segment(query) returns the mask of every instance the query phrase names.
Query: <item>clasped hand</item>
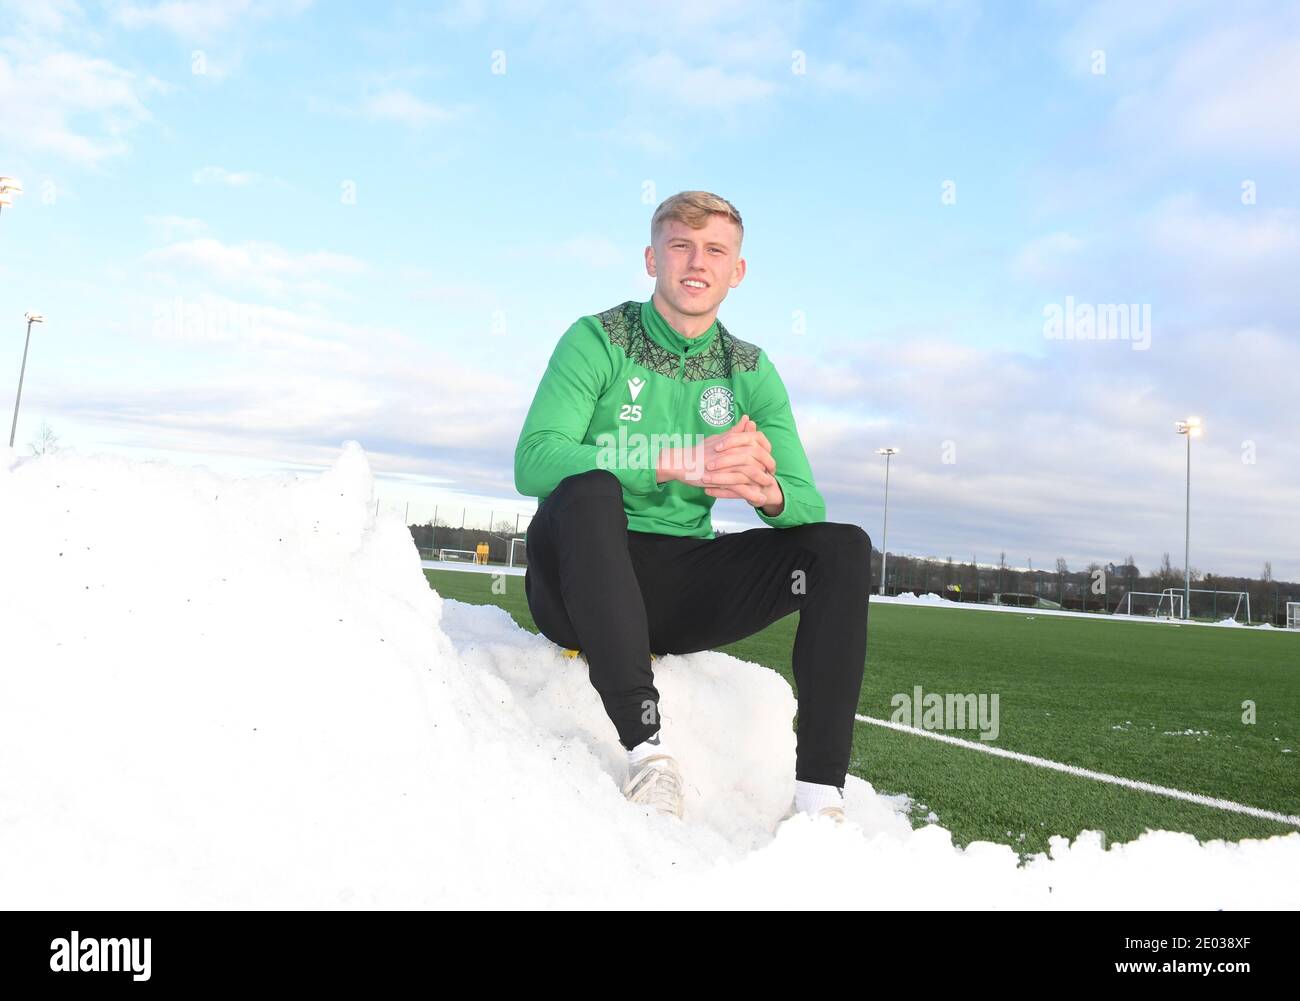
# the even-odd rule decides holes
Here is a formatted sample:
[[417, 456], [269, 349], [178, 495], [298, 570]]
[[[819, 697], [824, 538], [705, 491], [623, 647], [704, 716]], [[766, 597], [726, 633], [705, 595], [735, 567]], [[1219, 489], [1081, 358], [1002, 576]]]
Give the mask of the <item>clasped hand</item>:
[[658, 470], [660, 482], [669, 478], [700, 487], [712, 497], [742, 499], [759, 508], [781, 508], [785, 501], [775, 476], [776, 466], [769, 441], [746, 413], [731, 429], [706, 438], [698, 445], [686, 448], [670, 449], [660, 453]]

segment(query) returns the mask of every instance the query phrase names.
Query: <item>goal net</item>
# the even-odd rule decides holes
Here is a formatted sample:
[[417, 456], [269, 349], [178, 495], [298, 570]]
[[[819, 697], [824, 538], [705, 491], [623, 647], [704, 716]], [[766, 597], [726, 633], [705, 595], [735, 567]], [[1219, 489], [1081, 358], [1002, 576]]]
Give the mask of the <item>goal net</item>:
[[1300, 629], [1300, 601], [1288, 601], [1286, 607], [1286, 625], [1288, 629]]
[[438, 549], [438, 560], [452, 562], [468, 562], [473, 563], [477, 562], [477, 555], [476, 551], [451, 549]]
[[[1195, 618], [1210, 621], [1220, 621], [1228, 619], [1249, 625], [1251, 621], [1249, 595], [1246, 591], [1234, 591], [1190, 588], [1191, 601], [1188, 618]], [[1184, 593], [1185, 588], [1166, 588], [1163, 593], [1181, 598]]]
[[1174, 619], [1182, 618], [1183, 594], [1178, 594], [1130, 591], [1126, 593], [1116, 608], [1114, 614], [1133, 615]]
[[524, 537], [517, 537], [510, 540], [508, 560], [508, 566], [513, 567], [517, 565], [516, 561], [518, 558], [518, 565], [526, 565], [527, 561], [527, 557]]

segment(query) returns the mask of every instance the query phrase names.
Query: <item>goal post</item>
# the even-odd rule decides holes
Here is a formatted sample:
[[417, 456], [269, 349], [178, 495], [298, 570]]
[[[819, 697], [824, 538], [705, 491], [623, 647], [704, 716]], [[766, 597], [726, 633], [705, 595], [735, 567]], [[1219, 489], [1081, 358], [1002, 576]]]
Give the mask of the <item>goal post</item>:
[[[1216, 620], [1227, 618], [1250, 625], [1251, 621], [1249, 594], [1245, 591], [1220, 590], [1191, 588], [1190, 595], [1213, 595], [1211, 599], [1193, 599], [1189, 613], [1199, 611], [1201, 618]], [[1185, 593], [1186, 588], [1165, 588], [1163, 594], [1181, 597]], [[1232, 610], [1230, 614], [1225, 614], [1230, 605]]]
[[1135, 615], [1162, 618], [1175, 619], [1182, 617], [1183, 597], [1182, 593], [1128, 591], [1118, 604], [1113, 614], [1122, 615]]
[[509, 546], [508, 566], [513, 568], [516, 564], [516, 545], [520, 546], [525, 561], [526, 563], [526, 547], [524, 547], [525, 539], [524, 537], [511, 538]]
[[1295, 629], [1300, 630], [1300, 601], [1288, 601], [1286, 605], [1286, 627], [1289, 629]]
[[450, 549], [439, 549], [437, 557], [439, 561], [454, 562], [464, 562], [477, 563], [477, 551]]

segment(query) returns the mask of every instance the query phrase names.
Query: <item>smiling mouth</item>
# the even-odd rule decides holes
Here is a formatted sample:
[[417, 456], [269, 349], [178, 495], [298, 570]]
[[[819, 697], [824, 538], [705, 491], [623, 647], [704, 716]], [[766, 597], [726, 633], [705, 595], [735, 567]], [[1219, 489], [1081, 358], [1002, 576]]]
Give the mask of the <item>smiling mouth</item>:
[[686, 289], [693, 293], [699, 293], [707, 290], [708, 284], [700, 280], [694, 279], [684, 279], [679, 283]]

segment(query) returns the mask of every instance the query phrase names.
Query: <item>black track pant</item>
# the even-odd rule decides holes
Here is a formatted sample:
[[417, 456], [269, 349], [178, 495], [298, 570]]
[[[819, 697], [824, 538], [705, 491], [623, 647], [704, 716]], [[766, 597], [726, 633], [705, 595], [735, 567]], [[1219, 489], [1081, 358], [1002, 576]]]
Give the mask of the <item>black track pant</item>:
[[857, 525], [824, 522], [784, 529], [756, 528], [710, 540], [628, 531], [621, 484], [611, 472], [597, 469], [565, 478], [542, 504], [528, 528], [525, 588], [531, 612], [540, 631], [556, 644], [584, 651], [592, 682], [625, 748], [632, 748], [659, 730], [659, 696], [653, 681], [649, 653], [687, 653], [711, 649], [747, 637], [794, 611], [801, 613], [791, 658], [798, 696], [797, 779], [842, 787], [850, 759], [854, 722], [865, 664], [871, 541]]

